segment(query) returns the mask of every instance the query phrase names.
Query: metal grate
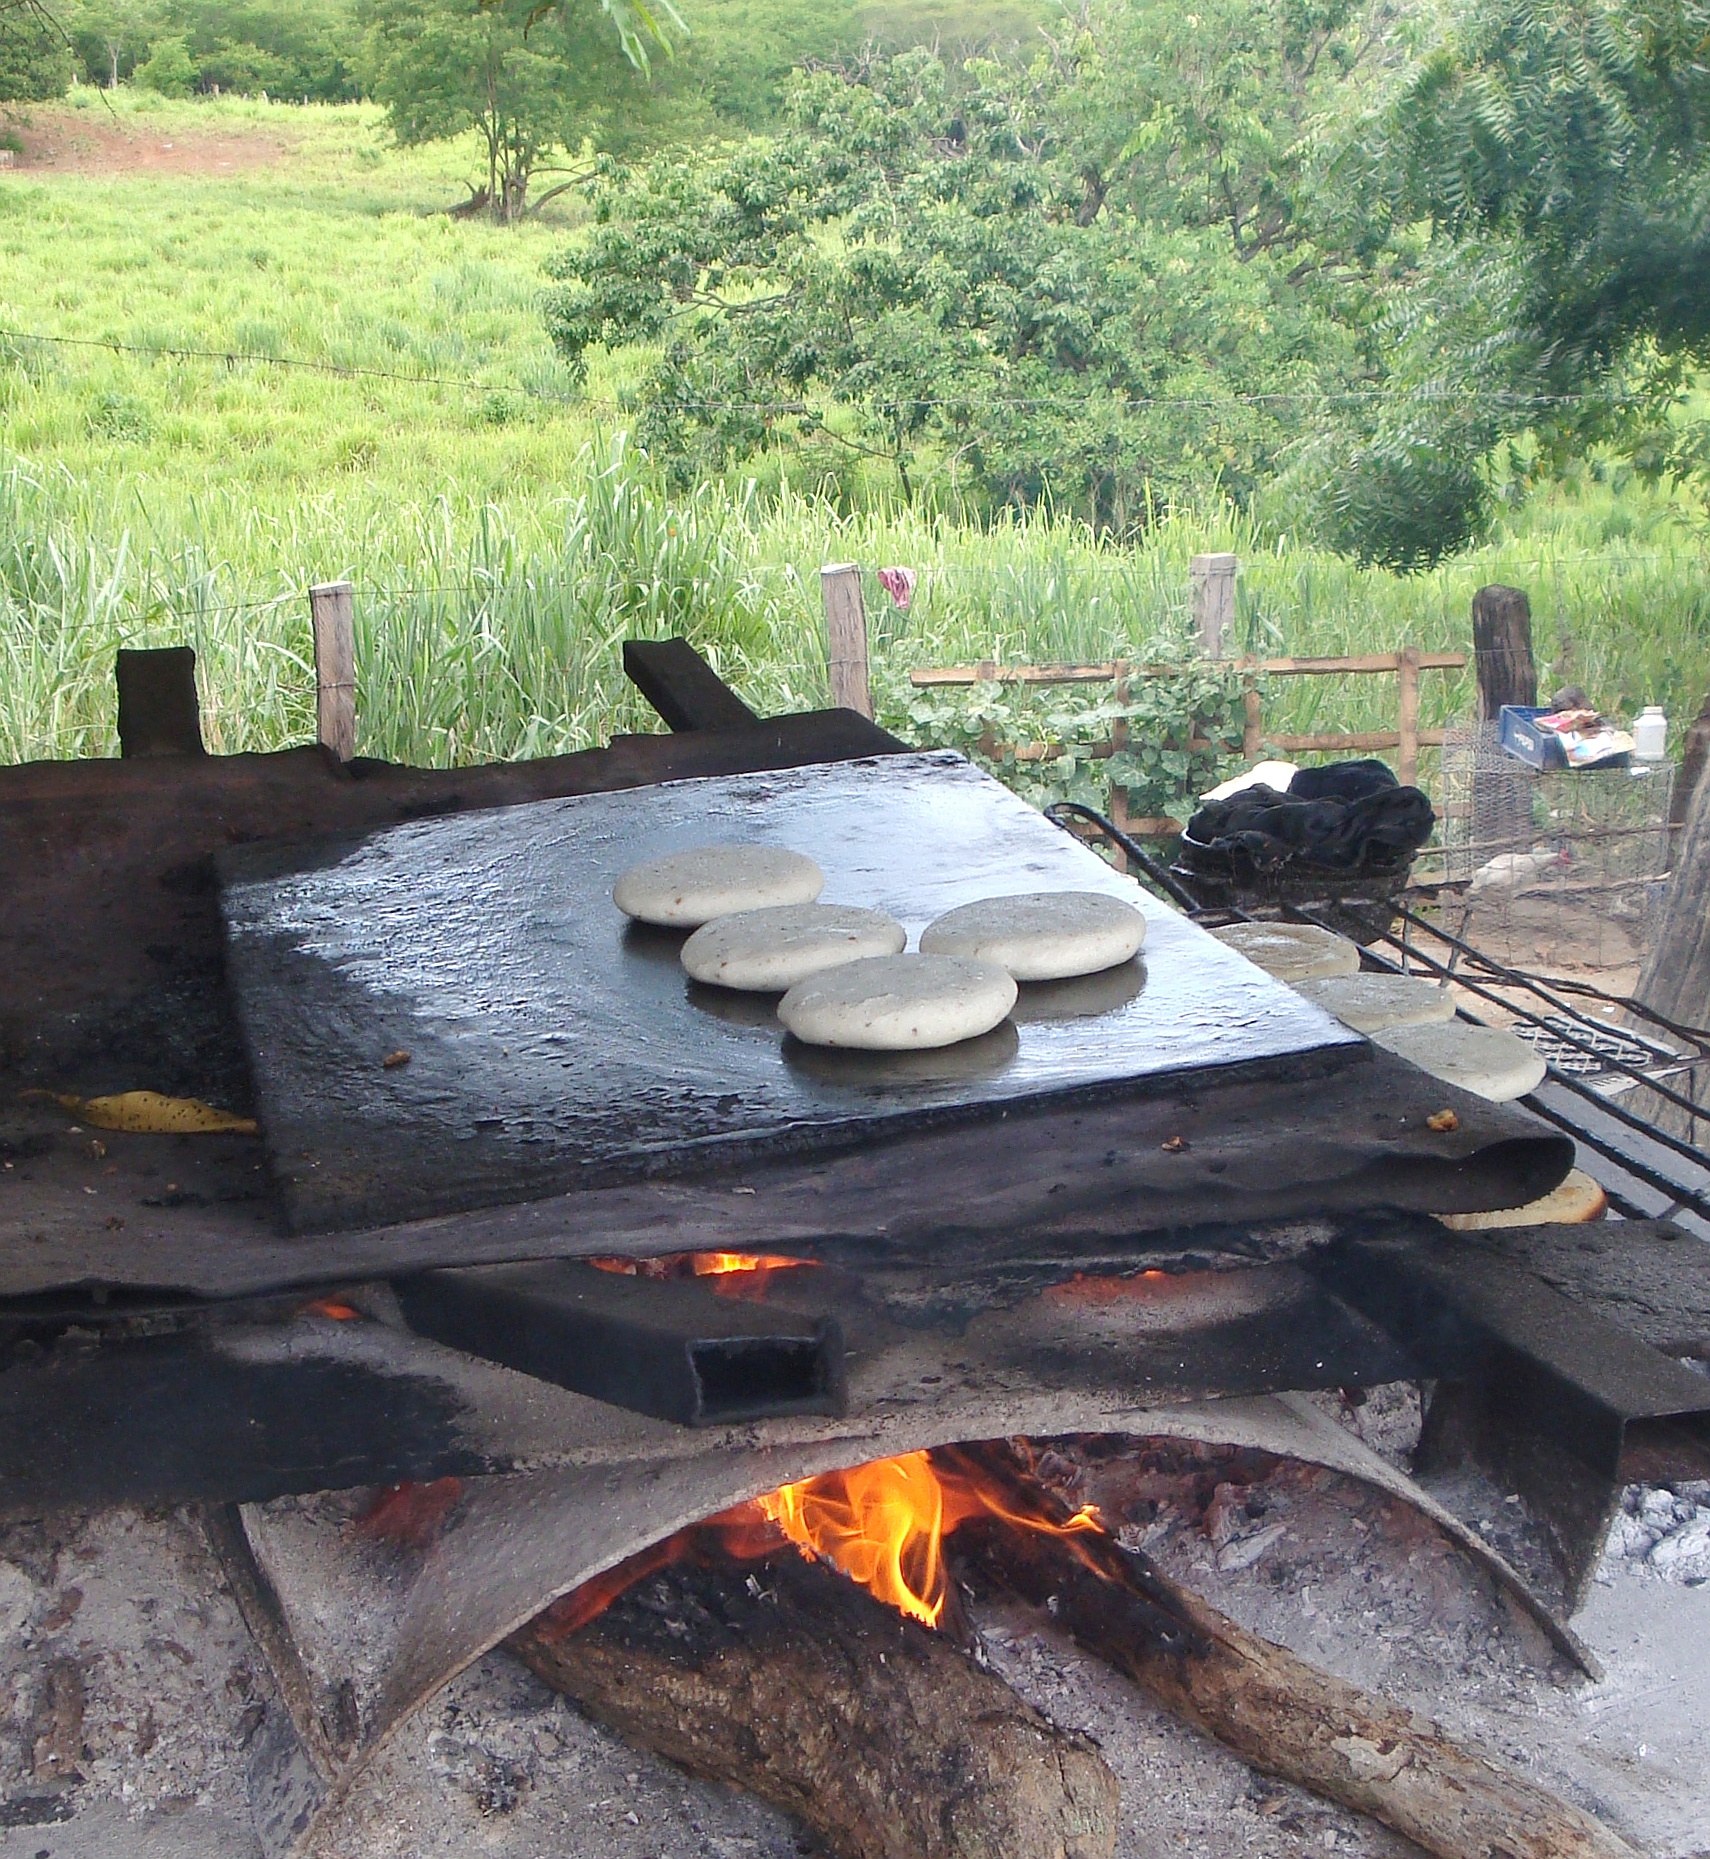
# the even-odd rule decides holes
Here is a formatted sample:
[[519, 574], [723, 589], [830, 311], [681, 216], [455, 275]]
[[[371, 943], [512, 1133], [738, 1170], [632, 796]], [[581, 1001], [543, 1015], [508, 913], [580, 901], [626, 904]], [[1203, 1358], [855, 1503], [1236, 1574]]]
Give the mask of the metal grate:
[[1585, 1079], [1611, 1074], [1618, 1066], [1642, 1068], [1679, 1055], [1674, 1048], [1650, 1043], [1578, 1018], [1550, 1014], [1540, 1021], [1518, 1020], [1508, 1029], [1527, 1042], [1556, 1071]]

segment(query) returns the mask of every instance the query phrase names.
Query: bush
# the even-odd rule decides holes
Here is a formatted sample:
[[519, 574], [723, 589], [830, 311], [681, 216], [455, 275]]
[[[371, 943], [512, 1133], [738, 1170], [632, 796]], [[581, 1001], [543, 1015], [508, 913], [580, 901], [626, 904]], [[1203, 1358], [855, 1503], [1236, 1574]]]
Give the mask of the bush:
[[196, 83], [196, 71], [184, 38], [169, 36], [155, 41], [147, 61], [137, 67], [134, 78], [138, 84], [163, 96], [184, 97], [189, 95]]

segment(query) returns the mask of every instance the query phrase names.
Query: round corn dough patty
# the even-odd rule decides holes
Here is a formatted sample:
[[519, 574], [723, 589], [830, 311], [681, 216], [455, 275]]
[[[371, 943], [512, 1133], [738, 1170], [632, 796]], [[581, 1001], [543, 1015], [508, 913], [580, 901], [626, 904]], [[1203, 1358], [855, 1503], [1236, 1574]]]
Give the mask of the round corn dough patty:
[[1536, 1088], [1546, 1076], [1546, 1064], [1527, 1043], [1503, 1029], [1452, 1021], [1446, 1023], [1390, 1027], [1374, 1036], [1374, 1042], [1406, 1060], [1435, 1078], [1493, 1102], [1503, 1102], [1518, 1098]]
[[777, 1015], [789, 1031], [806, 1044], [877, 1051], [907, 1051], [943, 1047], [987, 1032], [1002, 1022], [1017, 999], [1017, 985], [1008, 972], [995, 965], [930, 955], [890, 955], [846, 964], [801, 982], [784, 993]]
[[799, 904], [745, 911], [711, 921], [695, 931], [683, 945], [679, 959], [693, 980], [729, 989], [756, 992], [781, 992], [819, 972], [857, 960], [901, 953], [907, 942], [903, 927], [882, 913], [850, 906]]
[[1279, 981], [1292, 985], [1310, 978], [1355, 974], [1359, 968], [1358, 947], [1350, 940], [1313, 925], [1248, 921], [1214, 929], [1210, 933]]
[[1369, 1037], [1394, 1026], [1442, 1022], [1454, 1018], [1454, 1004], [1447, 991], [1417, 976], [1374, 973], [1309, 978], [1296, 984], [1296, 990], [1355, 1031]]
[[819, 866], [803, 855], [770, 845], [724, 844], [684, 849], [625, 870], [612, 889], [613, 902], [630, 918], [666, 927], [695, 929], [719, 917], [767, 907], [811, 903], [819, 896], [825, 880]]
[[1573, 1169], [1559, 1186], [1543, 1197], [1517, 1208], [1499, 1211], [1435, 1216], [1444, 1224], [1455, 1231], [1478, 1231], [1540, 1225], [1582, 1223], [1600, 1219], [1607, 1208], [1607, 1197], [1600, 1185], [1580, 1169]]
[[952, 910], [935, 920], [920, 936], [920, 952], [997, 964], [1019, 981], [1033, 982], [1065, 979], [1095, 973], [1131, 959], [1143, 945], [1147, 921], [1139, 911], [1116, 897], [1096, 892], [1037, 892], [978, 900]]

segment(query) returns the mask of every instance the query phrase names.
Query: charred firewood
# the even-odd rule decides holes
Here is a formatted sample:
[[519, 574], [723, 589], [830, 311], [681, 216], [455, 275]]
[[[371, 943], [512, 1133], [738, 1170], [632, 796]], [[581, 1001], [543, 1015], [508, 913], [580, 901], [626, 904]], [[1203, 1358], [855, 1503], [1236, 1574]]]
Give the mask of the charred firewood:
[[[963, 1564], [1021, 1599], [1046, 1607], [1082, 1648], [1129, 1677], [1155, 1701], [1242, 1756], [1249, 1764], [1379, 1820], [1442, 1859], [1634, 1859], [1631, 1847], [1592, 1818], [1465, 1744], [1242, 1628], [1101, 1530], [1070, 1532], [1032, 1529], [992, 1518], [963, 1523], [952, 1546]], [[1000, 1448], [962, 1448], [937, 1455], [1013, 1497], [1016, 1515], [1038, 1515], [1051, 1497]], [[1058, 1524], [1070, 1519], [1067, 1506], [1059, 1506]]]
[[1117, 1781], [1088, 1739], [1055, 1728], [946, 1637], [896, 1613], [842, 1576], [787, 1550], [766, 1561], [705, 1567], [678, 1564], [642, 1577], [592, 1622], [567, 1631], [551, 1609], [513, 1636], [508, 1645], [541, 1679], [633, 1744], [754, 1794], [802, 1821], [840, 1859], [1106, 1859], [1113, 1852], [1119, 1797]]

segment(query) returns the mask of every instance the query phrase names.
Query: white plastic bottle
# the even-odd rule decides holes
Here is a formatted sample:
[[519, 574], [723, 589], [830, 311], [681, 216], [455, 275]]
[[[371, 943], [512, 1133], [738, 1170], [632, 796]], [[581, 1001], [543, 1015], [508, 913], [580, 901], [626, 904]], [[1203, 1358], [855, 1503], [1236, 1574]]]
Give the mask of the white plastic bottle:
[[1634, 756], [1643, 761], [1662, 761], [1666, 753], [1667, 719], [1662, 707], [1651, 705], [1643, 710], [1633, 724], [1631, 733], [1634, 741]]

